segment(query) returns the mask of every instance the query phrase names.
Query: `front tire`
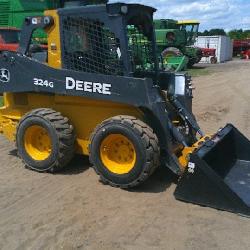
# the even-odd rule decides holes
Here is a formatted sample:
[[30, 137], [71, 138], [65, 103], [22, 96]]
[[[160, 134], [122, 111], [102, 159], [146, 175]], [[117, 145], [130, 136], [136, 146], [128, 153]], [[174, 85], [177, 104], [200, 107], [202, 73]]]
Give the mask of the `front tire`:
[[101, 181], [112, 186], [123, 188], [130, 188], [138, 185], [147, 180], [150, 175], [155, 171], [159, 164], [159, 149], [157, 136], [153, 132], [153, 131], [148, 125], [134, 117], [128, 116], [117, 116], [110, 119], [106, 120], [96, 128], [91, 137], [90, 152], [90, 160], [93, 165], [95, 170], [100, 177]]
[[73, 158], [75, 150], [75, 136], [73, 126], [69, 124], [69, 120], [58, 112], [51, 109], [42, 108], [31, 111], [21, 119], [17, 128], [16, 142], [18, 153], [28, 168], [41, 172], [56, 172], [60, 170], [69, 163], [69, 161]]

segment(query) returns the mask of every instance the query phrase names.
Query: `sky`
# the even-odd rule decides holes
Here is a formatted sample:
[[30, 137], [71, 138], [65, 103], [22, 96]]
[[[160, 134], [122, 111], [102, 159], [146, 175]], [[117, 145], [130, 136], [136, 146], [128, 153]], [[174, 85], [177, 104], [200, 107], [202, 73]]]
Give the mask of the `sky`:
[[[148, 5], [158, 9], [155, 15], [155, 18], [170, 18], [179, 20], [192, 19], [196, 19], [201, 22], [200, 29], [202, 32], [206, 29], [218, 28], [222, 28], [228, 31], [232, 29], [250, 29], [250, 0], [201, 0], [197, 1], [193, 0], [122, 0], [118, 1], [120, 2], [133, 3], [138, 3]], [[117, 0], [111, 0], [108, 2], [118, 2]]]

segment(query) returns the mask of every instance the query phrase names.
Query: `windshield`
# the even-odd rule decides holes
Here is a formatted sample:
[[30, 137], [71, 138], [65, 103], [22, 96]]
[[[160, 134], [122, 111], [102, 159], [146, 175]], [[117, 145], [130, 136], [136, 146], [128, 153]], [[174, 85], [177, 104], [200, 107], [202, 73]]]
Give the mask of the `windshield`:
[[0, 30], [0, 41], [3, 40], [2, 42], [7, 43], [19, 43], [20, 39], [20, 31], [16, 30]]
[[194, 25], [194, 32], [197, 33], [198, 33], [199, 28], [199, 24], [195, 24], [197, 25]]
[[66, 68], [74, 70], [95, 73], [100, 73], [108, 75], [123, 75], [122, 58], [119, 39], [115, 37], [115, 35], [104, 23], [97, 19], [86, 18], [81, 16], [69, 15], [63, 19], [63, 43], [64, 63]]
[[180, 26], [180, 30], [185, 30], [187, 34], [187, 39], [188, 45], [193, 45], [194, 42], [195, 44], [195, 41], [198, 35], [199, 25], [200, 24], [181, 24]]

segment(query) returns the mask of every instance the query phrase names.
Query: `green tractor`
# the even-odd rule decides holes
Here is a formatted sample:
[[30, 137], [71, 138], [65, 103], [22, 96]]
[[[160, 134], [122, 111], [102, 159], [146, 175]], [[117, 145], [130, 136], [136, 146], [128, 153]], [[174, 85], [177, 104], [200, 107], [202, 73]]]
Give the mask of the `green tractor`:
[[199, 26], [200, 25], [199, 21], [195, 20], [185, 20], [181, 21], [178, 21], [178, 23], [180, 30], [185, 31], [186, 31], [187, 45], [186, 43], [184, 55], [185, 54], [189, 57], [189, 61], [188, 66], [192, 66], [196, 63], [199, 63], [202, 57], [202, 50], [199, 48], [194, 46], [194, 45], [198, 36]]
[[[47, 9], [51, 9], [58, 8], [60, 3], [59, 2], [61, 1], [57, 0], [44, 0], [42, 1], [36, 0], [30, 1], [32, 0], [0, 0], [0, 11], [1, 15], [0, 20], [0, 27], [10, 27], [21, 28], [23, 24], [25, 17], [29, 16], [42, 15], [43, 11]], [[34, 40], [39, 40], [40, 43], [46, 43], [46, 38], [47, 40], [46, 34], [43, 30], [39, 30], [35, 32], [33, 36]]]
[[[107, 4], [108, 0], [53, 0], [0, 0], [0, 27], [10, 27], [21, 28], [23, 24], [25, 17], [32, 16], [43, 15], [45, 10], [51, 10], [66, 7], [71, 7], [79, 5], [80, 6], [93, 4]], [[43, 43], [46, 44], [47, 42], [47, 36], [45, 32], [41, 29], [34, 32], [33, 37], [33, 42]]]
[[158, 54], [162, 56], [164, 64], [168, 67], [177, 70], [175, 71], [184, 70], [187, 66], [192, 67], [196, 63], [200, 62], [202, 55], [202, 51], [198, 48], [194, 47], [195, 40], [198, 34], [199, 22], [194, 20], [182, 21], [178, 21], [170, 19], [162, 19], [156, 20], [154, 22], [156, 33], [157, 44], [158, 50]]

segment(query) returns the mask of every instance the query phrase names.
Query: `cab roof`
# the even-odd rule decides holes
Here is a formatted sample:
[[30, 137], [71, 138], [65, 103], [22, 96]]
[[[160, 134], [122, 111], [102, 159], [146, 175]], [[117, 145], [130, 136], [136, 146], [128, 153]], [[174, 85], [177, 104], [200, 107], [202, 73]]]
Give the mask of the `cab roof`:
[[128, 11], [136, 9], [140, 10], [143, 14], [143, 12], [148, 12], [152, 14], [157, 11], [156, 10], [156, 9], [152, 7], [140, 4], [130, 4], [119, 2], [117, 3], [104, 4], [92, 5], [80, 6], [74, 7], [62, 8], [58, 10], [58, 13], [61, 14], [75, 14], [83, 12], [90, 12], [94, 13], [99, 12], [106, 12], [110, 15], [120, 15], [124, 14], [122, 11], [123, 6], [127, 6], [128, 7]]
[[200, 24], [200, 21], [196, 20], [182, 20], [178, 21], [178, 24]]

